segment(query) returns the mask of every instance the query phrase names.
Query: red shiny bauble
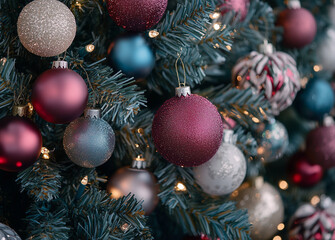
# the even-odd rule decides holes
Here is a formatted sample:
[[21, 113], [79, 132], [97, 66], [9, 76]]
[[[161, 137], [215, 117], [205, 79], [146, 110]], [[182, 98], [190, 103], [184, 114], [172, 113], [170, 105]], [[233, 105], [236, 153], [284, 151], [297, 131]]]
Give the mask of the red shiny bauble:
[[119, 27], [120, 26], [129, 31], [135, 32], [139, 32], [144, 31], [152, 27], [158, 23], [162, 17], [165, 11], [167, 6], [168, 0], [107, 0], [109, 14]]
[[317, 29], [317, 25], [314, 16], [307, 10], [303, 8], [299, 8], [295, 9], [286, 9], [279, 14], [277, 21], [277, 25], [283, 27], [284, 32], [283, 35], [283, 42], [287, 47], [294, 48], [301, 48], [311, 43], [314, 39], [316, 35]]
[[221, 117], [214, 105], [205, 98], [195, 94], [185, 96], [174, 97], [166, 101], [158, 110], [154, 118], [152, 128], [152, 136], [156, 147], [159, 153], [167, 160], [172, 163], [180, 166], [191, 167], [200, 165], [206, 162], [212, 158], [220, 146], [223, 134], [223, 125]]
[[335, 166], [335, 125], [329, 126], [322, 126], [315, 129], [310, 132], [307, 137], [306, 142], [306, 155], [311, 163], [320, 164], [324, 169], [328, 169]]
[[291, 181], [295, 184], [301, 187], [311, 187], [319, 183], [323, 176], [323, 170], [321, 166], [317, 164], [314, 164], [310, 163], [304, 153], [300, 152], [296, 153], [298, 154], [293, 155], [288, 164], [288, 170]]
[[223, 15], [227, 13], [228, 12], [233, 11], [238, 15], [239, 13], [240, 19], [240, 20], [244, 20], [247, 15], [249, 6], [250, 4], [249, 0], [227, 0], [219, 7], [221, 11], [221, 12]]
[[35, 83], [32, 94], [32, 103], [38, 115], [48, 122], [59, 124], [69, 123], [80, 116], [83, 112], [87, 105], [88, 97], [88, 90], [85, 82], [80, 75], [69, 69], [57, 68], [48, 70], [39, 76]]
[[40, 154], [42, 145], [42, 137], [40, 131], [32, 121], [26, 118], [22, 117], [16, 117], [10, 116], [4, 118], [0, 120], [0, 169], [7, 171], [13, 172], [22, 170], [32, 165], [38, 158]]

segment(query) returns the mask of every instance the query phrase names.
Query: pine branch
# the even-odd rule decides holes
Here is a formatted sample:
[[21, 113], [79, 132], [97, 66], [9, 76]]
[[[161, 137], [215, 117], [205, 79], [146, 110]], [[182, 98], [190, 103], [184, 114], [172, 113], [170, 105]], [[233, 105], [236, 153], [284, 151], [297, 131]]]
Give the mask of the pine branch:
[[133, 196], [129, 195], [121, 198], [117, 200], [111, 199], [109, 195], [104, 191], [99, 191], [94, 188], [90, 188], [79, 200], [73, 210], [73, 216], [78, 222], [74, 225], [75, 231], [75, 239], [131, 239], [141, 239], [145, 240], [152, 239], [149, 229], [146, 226], [146, 220], [143, 214], [142, 205], [141, 207], [142, 202], [138, 202]]
[[58, 163], [51, 159], [46, 159], [40, 158], [34, 165], [30, 167], [19, 173], [16, 181], [21, 184], [21, 191], [27, 192], [30, 197], [34, 198], [35, 202], [42, 201], [50, 201], [59, 198], [59, 191], [61, 184], [60, 167]]
[[67, 211], [64, 205], [61, 204], [60, 201], [47, 203], [43, 201], [34, 203], [27, 212], [26, 220], [28, 221], [28, 226], [29, 240], [52, 240], [56, 239], [63, 240], [69, 239], [69, 231], [72, 230], [68, 227], [67, 220]]

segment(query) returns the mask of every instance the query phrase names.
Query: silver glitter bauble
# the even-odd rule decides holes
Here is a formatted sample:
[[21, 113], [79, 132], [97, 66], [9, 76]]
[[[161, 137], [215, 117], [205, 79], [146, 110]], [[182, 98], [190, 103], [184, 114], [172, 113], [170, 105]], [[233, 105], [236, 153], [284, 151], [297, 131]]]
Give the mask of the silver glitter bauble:
[[[219, 148], [216, 154], [207, 162], [199, 166], [193, 168], [194, 174], [196, 181], [201, 187], [204, 192], [208, 194], [218, 196], [231, 193], [239, 187], [243, 181], [245, 177], [246, 173], [246, 161], [243, 154], [236, 146], [231, 143], [227, 142], [223, 142]], [[227, 131], [233, 131], [229, 130], [224, 130], [224, 136]]]
[[0, 240], [21, 240], [21, 239], [17, 233], [12, 229], [6, 225], [1, 223], [0, 224]]
[[144, 168], [146, 167], [141, 164], [141, 160], [135, 159], [133, 163], [133, 167], [125, 167], [118, 170], [110, 179], [108, 183], [107, 188], [108, 193], [111, 193], [111, 198], [117, 199], [130, 193], [135, 195], [135, 198], [139, 201], [143, 200], [142, 206], [144, 211], [147, 216], [154, 210], [157, 205], [159, 201], [158, 195], [158, 186], [155, 178], [153, 174]]
[[49, 57], [58, 55], [66, 51], [73, 42], [76, 32], [76, 23], [74, 15], [66, 5], [57, 0], [35, 0], [24, 7], [19, 16], [17, 24], [18, 34], [20, 40], [23, 45], [29, 52], [42, 57]]
[[102, 119], [88, 115], [86, 110], [85, 116], [77, 119], [69, 124], [65, 131], [63, 142], [64, 148], [67, 154], [71, 161], [78, 165], [82, 167], [89, 168], [93, 168], [101, 165], [108, 161], [112, 154], [114, 150], [115, 142], [115, 135], [113, 130], [109, 124]]
[[260, 124], [256, 132], [256, 139], [258, 143], [258, 148], [257, 152], [259, 157], [266, 162], [272, 162], [281, 158], [285, 152], [288, 146], [289, 140], [287, 131], [284, 125], [278, 121], [274, 119], [270, 119], [268, 122]]
[[249, 221], [252, 225], [251, 232], [251, 238], [256, 240], [268, 240], [277, 232], [277, 228], [278, 224], [282, 223], [284, 219], [284, 208], [282, 200], [280, 195], [278, 191], [268, 183], [264, 183], [262, 177], [258, 177], [252, 181], [244, 183], [241, 187], [232, 193], [231, 200], [236, 201], [238, 209], [248, 209]]

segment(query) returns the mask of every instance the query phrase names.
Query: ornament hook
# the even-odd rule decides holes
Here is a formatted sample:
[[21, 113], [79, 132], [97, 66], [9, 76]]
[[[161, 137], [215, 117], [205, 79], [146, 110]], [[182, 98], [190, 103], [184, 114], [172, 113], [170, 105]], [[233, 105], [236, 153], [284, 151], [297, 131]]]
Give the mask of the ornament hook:
[[178, 81], [179, 87], [181, 87], [181, 84], [179, 76], [178, 67], [178, 62], [180, 59], [180, 63], [181, 62], [184, 74], [184, 81], [183, 85], [185, 88], [186, 84], [186, 72], [184, 63], [182, 59], [181, 58], [181, 54], [179, 53], [177, 53], [177, 57], [178, 56], [175, 63], [175, 67]]

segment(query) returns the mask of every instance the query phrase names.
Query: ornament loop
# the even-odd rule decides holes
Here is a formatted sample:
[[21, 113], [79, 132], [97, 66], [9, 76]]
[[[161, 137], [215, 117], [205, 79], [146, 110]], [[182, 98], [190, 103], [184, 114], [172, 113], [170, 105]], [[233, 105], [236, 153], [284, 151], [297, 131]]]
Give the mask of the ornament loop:
[[53, 61], [52, 65], [52, 69], [63, 68], [63, 69], [67, 69], [68, 67], [68, 63], [67, 61], [57, 60], [58, 61]]
[[178, 58], [176, 59], [175, 66], [177, 76], [179, 87], [181, 87], [181, 84], [179, 76], [178, 67], [178, 62], [180, 59], [180, 61], [182, 65], [184, 76], [184, 81], [183, 86], [186, 87], [186, 72], [183, 60], [181, 58], [181, 54], [179, 53], [177, 53]]
[[97, 119], [101, 118], [101, 109], [93, 108], [86, 108], [84, 114], [85, 117], [88, 118], [95, 118]]

